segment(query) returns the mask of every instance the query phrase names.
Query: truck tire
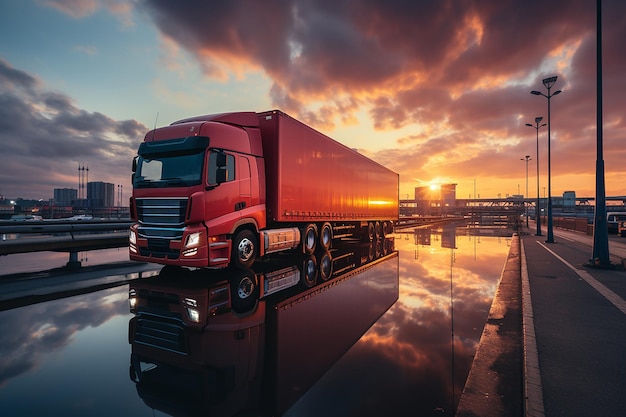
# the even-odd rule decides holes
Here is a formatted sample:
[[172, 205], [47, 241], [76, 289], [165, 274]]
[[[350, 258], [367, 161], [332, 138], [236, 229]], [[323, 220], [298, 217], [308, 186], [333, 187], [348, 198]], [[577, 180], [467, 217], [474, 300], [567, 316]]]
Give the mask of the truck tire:
[[318, 238], [317, 228], [315, 224], [308, 224], [305, 229], [304, 233], [302, 235], [302, 242], [303, 250], [305, 254], [313, 254], [315, 251]]
[[383, 236], [383, 229], [380, 222], [377, 221], [375, 224], [375, 240], [378, 240], [382, 238]]
[[319, 235], [319, 239], [320, 247], [326, 251], [330, 249], [332, 242], [333, 235], [332, 231], [332, 227], [330, 223], [324, 223], [321, 227]]
[[319, 263], [319, 271], [320, 277], [322, 281], [327, 281], [331, 277], [333, 270], [333, 262], [330, 253], [326, 251], [321, 257]]
[[313, 287], [317, 282], [318, 272], [318, 268], [316, 260], [314, 256], [310, 256], [304, 260], [303, 269], [304, 274], [303, 279], [301, 282], [305, 289]]
[[242, 270], [230, 279], [231, 293], [231, 299], [232, 309], [239, 314], [243, 314], [253, 310], [257, 302], [259, 295], [258, 281], [255, 273], [251, 270]]
[[257, 240], [253, 232], [247, 229], [243, 229], [236, 234], [232, 244], [232, 250], [231, 261], [234, 266], [241, 269], [247, 269], [252, 266], [258, 255], [258, 247]]
[[368, 241], [370, 242], [374, 241], [375, 237], [375, 227], [373, 222], [368, 222]]

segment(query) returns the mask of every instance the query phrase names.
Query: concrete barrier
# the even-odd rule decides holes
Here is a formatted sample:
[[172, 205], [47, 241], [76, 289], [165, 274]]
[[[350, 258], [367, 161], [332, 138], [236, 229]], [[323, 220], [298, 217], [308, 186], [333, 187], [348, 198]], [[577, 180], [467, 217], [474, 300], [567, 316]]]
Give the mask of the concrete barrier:
[[521, 283], [521, 262], [520, 239], [518, 235], [513, 235], [511, 246], [485, 326], [455, 416], [460, 417], [468, 417], [473, 416], [492, 417], [520, 416], [524, 413], [522, 306]]

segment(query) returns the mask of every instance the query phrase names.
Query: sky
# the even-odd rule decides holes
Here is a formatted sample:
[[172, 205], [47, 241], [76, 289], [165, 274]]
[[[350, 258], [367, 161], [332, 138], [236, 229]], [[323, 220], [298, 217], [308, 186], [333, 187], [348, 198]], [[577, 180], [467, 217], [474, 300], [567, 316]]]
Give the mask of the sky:
[[[537, 157], [541, 197], [547, 184], [547, 127], [539, 128], [539, 152], [537, 156], [537, 129], [526, 126], [541, 115], [547, 123], [547, 98], [529, 94], [532, 89], [547, 94], [542, 78], [559, 76], [551, 91], [562, 90], [551, 101], [551, 187], [553, 197], [572, 190], [579, 197], [594, 197], [597, 153], [596, 1], [586, 0], [314, 0], [214, 1], [85, 0], [0, 0], [0, 194], [8, 198], [51, 199], [55, 188], [78, 188], [78, 166], [89, 167], [89, 180], [120, 184], [126, 203], [131, 192], [130, 163], [146, 131], [186, 117], [230, 111], [281, 110], [400, 174], [400, 199], [414, 198], [414, 188], [439, 183], [457, 183], [457, 198], [494, 198], [520, 194], [537, 197]], [[603, 148], [607, 196], [626, 195], [625, 167], [626, 107], [626, 1], [602, 1]]]

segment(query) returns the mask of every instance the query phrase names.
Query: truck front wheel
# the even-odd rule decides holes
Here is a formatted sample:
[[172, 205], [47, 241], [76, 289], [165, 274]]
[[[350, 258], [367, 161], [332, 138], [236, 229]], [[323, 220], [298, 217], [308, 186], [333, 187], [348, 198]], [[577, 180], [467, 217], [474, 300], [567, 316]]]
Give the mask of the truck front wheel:
[[256, 276], [252, 270], [242, 270], [240, 274], [236, 274], [232, 277], [230, 282], [231, 288], [231, 296], [232, 308], [236, 313], [241, 314], [251, 312], [254, 308], [258, 300], [259, 294], [258, 281]]
[[252, 266], [258, 254], [258, 249], [257, 240], [253, 232], [245, 228], [237, 233], [233, 241], [231, 260], [234, 266], [243, 269], [247, 269]]

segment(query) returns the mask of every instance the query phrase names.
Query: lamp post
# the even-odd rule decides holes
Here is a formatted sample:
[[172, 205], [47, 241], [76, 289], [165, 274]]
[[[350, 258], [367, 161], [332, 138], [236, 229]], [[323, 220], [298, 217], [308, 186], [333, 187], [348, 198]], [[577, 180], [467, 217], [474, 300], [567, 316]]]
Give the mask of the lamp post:
[[551, 94], [550, 91], [557, 80], [557, 76], [554, 76], [541, 80], [547, 90], [547, 95], [535, 90], [531, 91], [531, 94], [536, 95], [540, 95], [548, 99], [548, 120], [547, 124], [548, 128], [548, 189], [547, 232], [547, 236], [546, 243], [554, 243], [553, 227], [552, 208], [551, 183], [551, 154], [550, 150], [551, 142], [551, 123], [550, 100], [553, 96], [560, 94], [562, 90], [558, 90]]
[[597, 125], [596, 129], [597, 133], [596, 148], [597, 146], [596, 169], [596, 184], [594, 222], [593, 240], [592, 257], [591, 261], [596, 265], [602, 267], [607, 267], [611, 265], [609, 253], [606, 204], [604, 163], [603, 154], [603, 118], [602, 57], [602, 16], [601, 1], [597, 0], [597, 4], [596, 14], [597, 31], [596, 42], [597, 58], [596, 63], [597, 85], [596, 89], [597, 93], [597, 113], [596, 117]]
[[526, 155], [525, 158], [521, 158], [520, 160], [524, 161], [525, 159], [526, 165], [526, 193], [524, 199], [524, 205], [526, 220], [526, 226], [528, 229], [529, 225], [528, 212], [526, 202], [525, 200], [528, 196], [528, 163], [531, 159], [530, 155]]
[[536, 155], [536, 172], [537, 192], [536, 213], [535, 217], [536, 219], [537, 229], [536, 236], [542, 236], [541, 225], [540, 199], [539, 170], [539, 140], [538, 133], [540, 127], [546, 126], [546, 123], [538, 124], [542, 121], [543, 117], [535, 117], [535, 125], [529, 124], [531, 123], [526, 123], [526, 126], [532, 127], [536, 129], [536, 142], [537, 146]]

